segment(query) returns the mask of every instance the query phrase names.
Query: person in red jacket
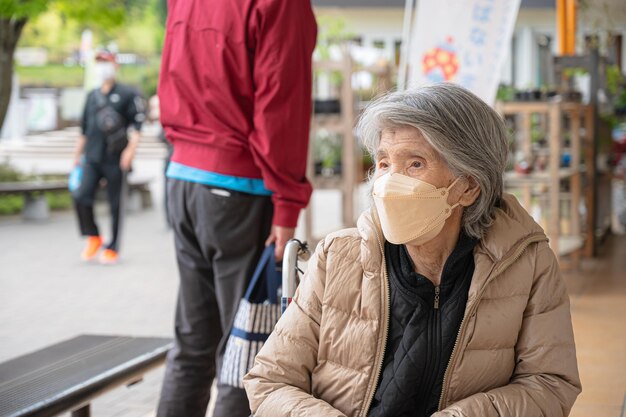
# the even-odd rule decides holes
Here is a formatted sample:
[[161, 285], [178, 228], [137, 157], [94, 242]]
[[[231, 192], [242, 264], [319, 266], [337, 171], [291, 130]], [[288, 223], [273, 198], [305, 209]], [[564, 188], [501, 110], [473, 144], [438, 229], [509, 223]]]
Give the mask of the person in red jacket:
[[[226, 341], [240, 300], [265, 244], [276, 243], [276, 259], [282, 258], [285, 244], [293, 235], [300, 211], [308, 204], [312, 188], [305, 176], [311, 111], [312, 55], [316, 40], [317, 28], [310, 0], [170, 0], [159, 87], [161, 122], [174, 150], [168, 170], [168, 206], [175, 237], [180, 283], [175, 322], [175, 344], [168, 356], [166, 371], [157, 413], [158, 417], [204, 416], [210, 396], [210, 388], [222, 361]], [[244, 389], [223, 385], [218, 382], [215, 416], [242, 417], [251, 414]]]

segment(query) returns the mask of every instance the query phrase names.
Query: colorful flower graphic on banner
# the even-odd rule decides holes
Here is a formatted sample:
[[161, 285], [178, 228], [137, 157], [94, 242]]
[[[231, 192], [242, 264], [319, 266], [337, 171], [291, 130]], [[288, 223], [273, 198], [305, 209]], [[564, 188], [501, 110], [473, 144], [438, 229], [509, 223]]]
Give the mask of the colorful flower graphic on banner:
[[424, 55], [422, 61], [422, 72], [431, 82], [453, 81], [459, 70], [459, 62], [456, 49], [453, 44], [453, 38], [448, 36], [445, 41], [440, 43], [435, 47], [428, 50]]
[[521, 0], [418, 0], [410, 45], [407, 86], [410, 88], [440, 82], [454, 82], [473, 92], [490, 104], [494, 103], [497, 89], [501, 76]]

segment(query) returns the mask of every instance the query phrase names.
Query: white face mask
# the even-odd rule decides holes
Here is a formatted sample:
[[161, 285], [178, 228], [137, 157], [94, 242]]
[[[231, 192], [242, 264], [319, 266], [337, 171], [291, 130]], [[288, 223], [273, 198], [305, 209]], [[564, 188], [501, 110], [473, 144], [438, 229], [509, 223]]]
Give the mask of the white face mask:
[[406, 244], [421, 245], [432, 239], [440, 233], [447, 218], [451, 215], [452, 211], [459, 203], [450, 206], [447, 202], [449, 191], [461, 177], [457, 178], [448, 188], [438, 188], [426, 182], [400, 174], [394, 173], [381, 176], [374, 182], [373, 191], [373, 196], [385, 239], [394, 244]]
[[110, 62], [98, 62], [95, 66], [95, 77], [97, 81], [97, 85], [102, 85], [106, 81], [115, 79], [116, 73], [116, 68], [114, 63]]

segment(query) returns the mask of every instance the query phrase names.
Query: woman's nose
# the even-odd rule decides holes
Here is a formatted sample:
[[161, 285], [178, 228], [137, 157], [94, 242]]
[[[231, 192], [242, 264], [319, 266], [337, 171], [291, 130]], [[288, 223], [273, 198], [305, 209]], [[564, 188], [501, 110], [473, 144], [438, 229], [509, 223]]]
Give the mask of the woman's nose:
[[397, 174], [408, 175], [407, 169], [401, 166], [396, 165], [392, 165], [389, 170], [390, 173], [393, 174]]

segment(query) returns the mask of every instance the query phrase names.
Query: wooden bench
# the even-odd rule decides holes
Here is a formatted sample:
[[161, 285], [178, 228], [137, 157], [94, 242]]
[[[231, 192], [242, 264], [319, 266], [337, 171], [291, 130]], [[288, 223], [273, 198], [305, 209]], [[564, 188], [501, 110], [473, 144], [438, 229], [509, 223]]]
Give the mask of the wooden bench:
[[81, 335], [74, 338], [0, 364], [0, 416], [7, 417], [37, 416], [42, 417], [51, 416], [70, 411], [72, 417], [88, 417], [90, 413], [90, 402], [96, 397], [114, 388], [124, 385], [129, 386], [141, 381], [147, 372], [163, 364], [167, 353], [172, 343], [170, 339], [161, 338]]
[[4, 182], [0, 183], [0, 195], [15, 194], [20, 194], [24, 195], [24, 204], [22, 213], [25, 220], [41, 220], [49, 217], [49, 206], [44, 192], [49, 191], [63, 191], [68, 189], [68, 183], [64, 180], [56, 181], [37, 181], [15, 182]]

